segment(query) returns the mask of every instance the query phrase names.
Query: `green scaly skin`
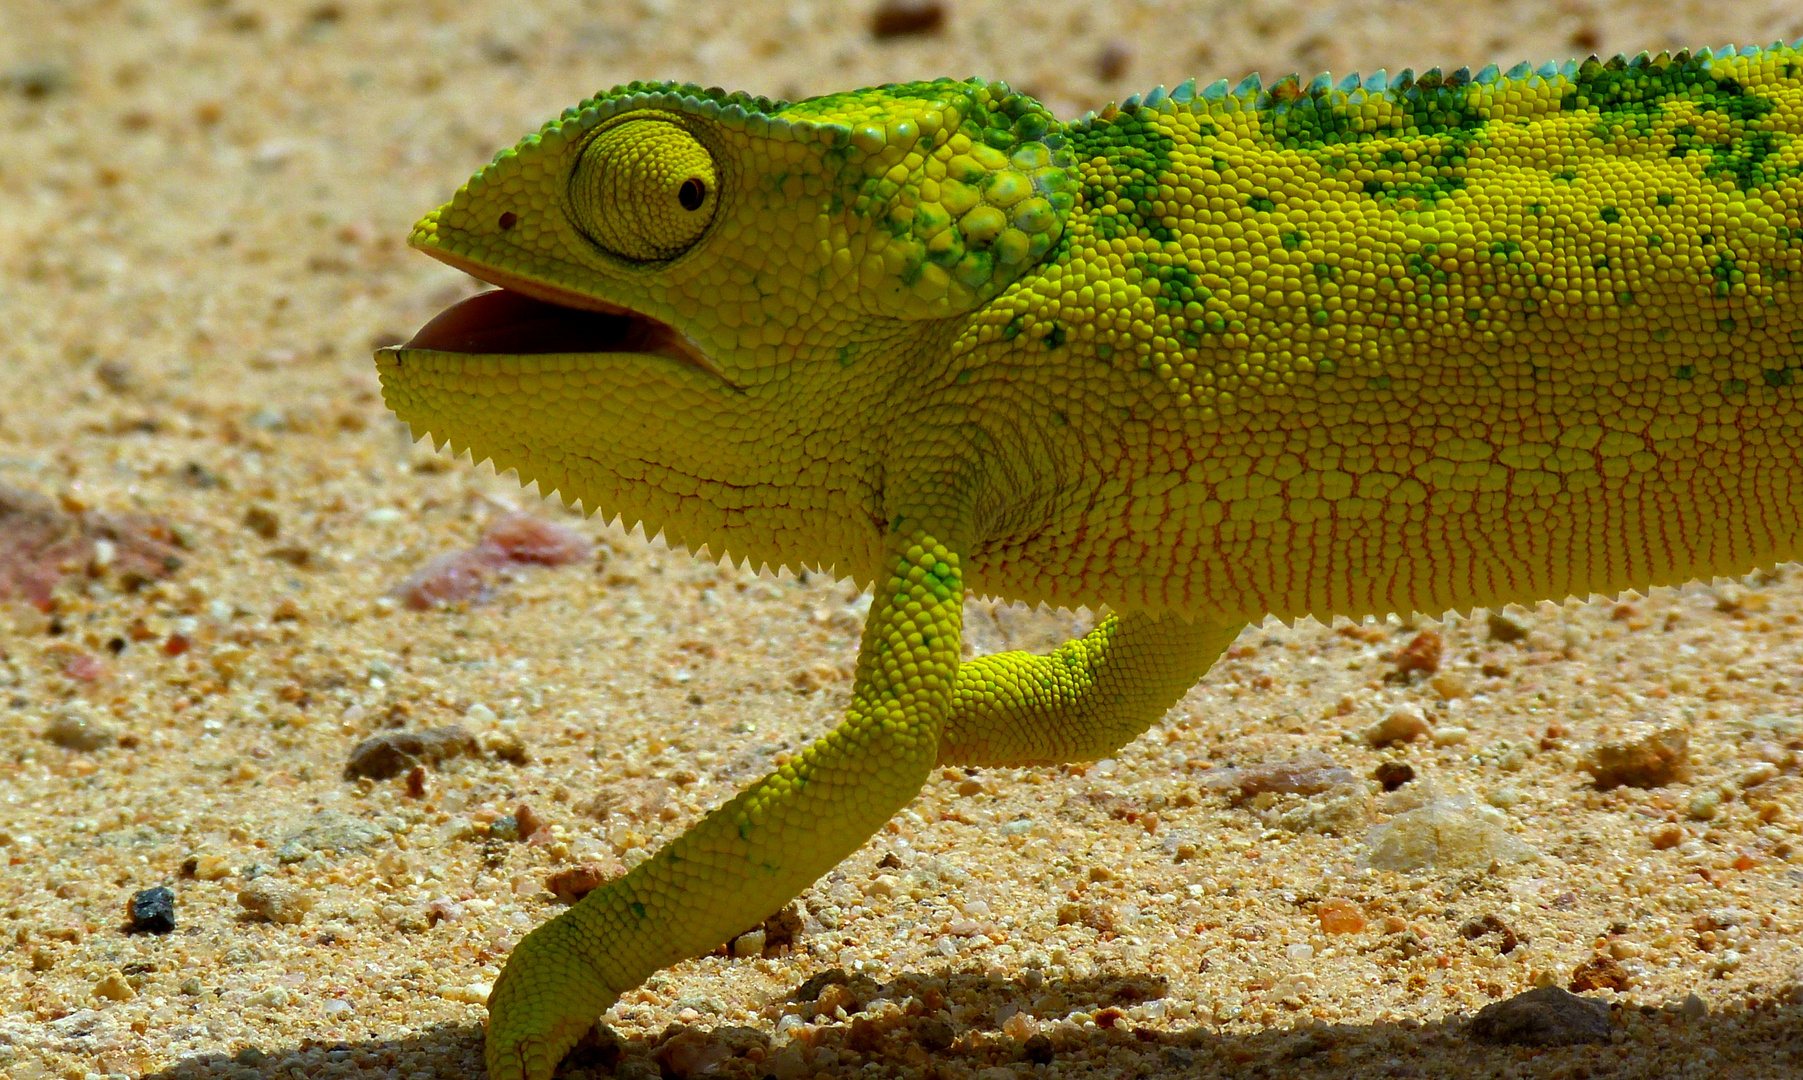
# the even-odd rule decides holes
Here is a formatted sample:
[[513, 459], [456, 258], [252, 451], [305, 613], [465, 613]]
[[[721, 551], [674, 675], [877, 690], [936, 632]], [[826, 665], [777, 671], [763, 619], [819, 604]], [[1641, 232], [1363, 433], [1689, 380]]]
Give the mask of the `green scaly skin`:
[[[388, 405], [415, 430], [672, 541], [763, 564], [825, 568], [874, 587], [851, 704], [839, 727], [642, 863], [522, 940], [491, 995], [487, 1056], [493, 1077], [539, 1080], [623, 989], [756, 923], [852, 851], [915, 794], [934, 763], [1027, 764], [1101, 757], [1139, 734], [1182, 695], [1250, 618], [1448, 610], [1680, 582], [1795, 557], [1803, 530], [1803, 418], [1796, 386], [1803, 322], [1791, 278], [1803, 262], [1803, 55], [1780, 46], [1480, 72], [1162, 90], [1068, 124], [999, 83], [931, 81], [786, 103], [677, 85], [633, 84], [585, 101], [502, 154], [415, 228], [413, 245], [504, 288], [456, 307], [377, 361]], [[1122, 612], [1047, 657], [1012, 653], [960, 663], [960, 606], [967, 592]]]

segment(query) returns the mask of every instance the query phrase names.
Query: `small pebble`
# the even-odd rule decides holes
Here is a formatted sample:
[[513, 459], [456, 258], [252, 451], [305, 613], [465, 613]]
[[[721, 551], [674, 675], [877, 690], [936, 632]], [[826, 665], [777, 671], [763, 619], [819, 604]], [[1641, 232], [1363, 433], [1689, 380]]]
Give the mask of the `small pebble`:
[[94, 985], [92, 992], [95, 996], [118, 1002], [130, 1001], [136, 997], [136, 993], [121, 971], [113, 970]]
[[935, 1018], [929, 1018], [920, 1022], [916, 1030], [916, 1037], [922, 1048], [931, 1052], [943, 1052], [951, 1047], [955, 1039], [955, 1031], [948, 1022]]
[[1430, 681], [1431, 687], [1445, 700], [1457, 700], [1470, 696], [1470, 688], [1468, 680], [1463, 676], [1456, 673], [1443, 671], [1435, 675]]
[[1411, 765], [1402, 761], [1387, 760], [1379, 763], [1371, 777], [1380, 784], [1385, 792], [1391, 792], [1415, 779], [1415, 772]]
[[463, 726], [454, 724], [418, 732], [387, 732], [364, 739], [350, 753], [345, 770], [346, 779], [368, 776], [373, 779], [386, 779], [403, 774], [423, 764], [435, 765], [448, 758], [478, 753], [478, 743]]
[[679, 1080], [712, 1073], [733, 1056], [733, 1051], [727, 1043], [710, 1032], [698, 1030], [682, 1031], [662, 1044], [656, 1052], [657, 1059], [667, 1073]]
[[1744, 792], [1775, 779], [1782, 771], [1778, 765], [1769, 761], [1762, 761], [1740, 772], [1735, 781], [1736, 787]]
[[1666, 850], [1677, 847], [1685, 838], [1685, 833], [1682, 827], [1676, 824], [1669, 823], [1658, 826], [1651, 832], [1649, 839], [1652, 847], [1656, 850]]
[[495, 573], [495, 565], [475, 549], [442, 554], [433, 558], [394, 589], [395, 596], [410, 610], [421, 611], [463, 603], [477, 603], [489, 597]]
[[1525, 797], [1521, 789], [1506, 785], [1489, 790], [1485, 796], [1485, 800], [1490, 806], [1505, 810], [1520, 804]]
[[1624, 991], [1630, 987], [1630, 976], [1626, 969], [1611, 956], [1598, 956], [1579, 964], [1573, 971], [1569, 987], [1572, 992], [1577, 993], [1601, 989]]
[[1381, 748], [1430, 736], [1432, 729], [1419, 705], [1408, 703], [1396, 707], [1379, 722], [1367, 728], [1363, 734], [1365, 741], [1374, 748]]
[[322, 1012], [329, 1020], [349, 1015], [354, 1012], [354, 1007], [351, 1002], [337, 998], [329, 998], [322, 1004]]
[[1095, 65], [1097, 78], [1104, 82], [1115, 82], [1125, 77], [1130, 70], [1134, 54], [1130, 45], [1119, 39], [1108, 39], [1097, 54]]
[[1432, 730], [1431, 741], [1435, 747], [1443, 748], [1463, 744], [1469, 736], [1469, 730], [1461, 726], [1453, 725], [1442, 725]]
[[558, 567], [586, 560], [593, 554], [593, 544], [582, 533], [568, 526], [524, 513], [510, 513], [492, 522], [482, 535], [478, 548], [490, 561]]
[[1239, 768], [1214, 769], [1205, 774], [1201, 785], [1207, 789], [1234, 793], [1239, 800], [1249, 799], [1264, 793], [1314, 795], [1355, 780], [1352, 771], [1335, 765], [1325, 753], [1309, 752], [1287, 761], [1271, 762]]
[[623, 867], [612, 870], [597, 863], [584, 863], [563, 868], [552, 873], [545, 878], [543, 886], [565, 904], [573, 904], [601, 885], [624, 872]]
[[1500, 612], [1490, 612], [1487, 619], [1487, 631], [1491, 640], [1503, 643], [1512, 643], [1528, 637], [1528, 630], [1520, 621]]
[[1436, 867], [1487, 867], [1494, 862], [1509, 863], [1526, 861], [1536, 857], [1534, 850], [1483, 815], [1502, 816], [1492, 809], [1477, 808], [1481, 813], [1459, 801], [1443, 799], [1398, 815], [1371, 830], [1367, 838], [1369, 864], [1376, 869], [1413, 871]]
[[57, 745], [74, 751], [89, 752], [113, 745], [117, 737], [113, 727], [80, 711], [70, 710], [60, 713], [44, 732], [45, 737]]
[[944, 29], [946, 9], [941, 0], [882, 0], [871, 16], [870, 29], [873, 37], [879, 40], [938, 33]]
[[131, 897], [128, 907], [129, 933], [148, 933], [165, 934], [175, 929], [175, 896], [172, 890], [163, 886], [138, 891]]
[[1417, 672], [1432, 675], [1439, 670], [1443, 649], [1442, 635], [1436, 630], [1428, 629], [1420, 632], [1396, 654], [1395, 662], [1398, 674]]
[[475, 982], [453, 987], [443, 992], [441, 996], [454, 1001], [478, 1005], [485, 1004], [492, 990], [492, 984], [485, 982]]
[[243, 520], [245, 527], [264, 540], [275, 540], [281, 531], [279, 517], [275, 512], [264, 507], [254, 506], [246, 510]]
[[1323, 932], [1329, 934], [1350, 934], [1361, 933], [1366, 929], [1367, 921], [1362, 908], [1351, 901], [1340, 899], [1331, 899], [1321, 902], [1317, 909], [1317, 917]]
[[1606, 1002], [1576, 996], [1556, 986], [1545, 986], [1484, 1006], [1470, 1024], [1471, 1034], [1479, 1041], [1509, 1045], [1547, 1047], [1609, 1042], [1611, 1034], [1610, 1011]]
[[741, 935], [732, 941], [732, 951], [735, 956], [742, 958], [761, 956], [765, 946], [766, 935], [761, 928]]
[[303, 825], [284, 836], [277, 847], [277, 860], [283, 864], [302, 862], [316, 853], [342, 853], [366, 850], [389, 839], [392, 833], [383, 825], [334, 810], [320, 810], [308, 817]]
[[299, 887], [285, 884], [268, 875], [252, 881], [238, 893], [238, 901], [245, 909], [270, 921], [281, 924], [298, 924], [313, 905], [313, 899], [310, 893]]
[[1687, 773], [1688, 757], [1688, 730], [1681, 725], [1674, 724], [1658, 727], [1645, 723], [1637, 723], [1622, 737], [1596, 745], [1582, 767], [1593, 775], [1596, 789], [1607, 790], [1622, 786], [1645, 788], [1659, 787], [1683, 779]]
[[1693, 820], [1706, 821], [1714, 819], [1720, 810], [1723, 800], [1721, 792], [1711, 787], [1693, 793], [1686, 808], [1687, 816]]
[[519, 836], [523, 839], [529, 838], [547, 826], [541, 817], [526, 803], [520, 803], [516, 809], [514, 816], [517, 823]]
[[194, 976], [188, 976], [179, 985], [179, 992], [186, 996], [198, 996], [203, 993], [203, 986], [200, 979]]

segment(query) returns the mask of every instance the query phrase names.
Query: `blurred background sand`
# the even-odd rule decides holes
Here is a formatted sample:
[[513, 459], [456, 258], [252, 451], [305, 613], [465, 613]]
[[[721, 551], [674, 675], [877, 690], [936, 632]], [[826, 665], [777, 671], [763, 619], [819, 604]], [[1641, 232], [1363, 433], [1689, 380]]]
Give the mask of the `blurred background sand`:
[[[0, 5], [0, 485], [49, 500], [11, 516], [69, 537], [67, 575], [42, 605], [10, 604], [0, 665], [0, 1073], [22, 1080], [100, 1076], [477, 1076], [483, 994], [517, 937], [558, 909], [546, 877], [578, 863], [615, 874], [830, 724], [842, 705], [863, 606], [842, 583], [722, 567], [542, 504], [507, 477], [415, 447], [382, 408], [369, 356], [475, 286], [401, 244], [409, 225], [500, 148], [587, 93], [632, 79], [680, 79], [790, 97], [935, 75], [1004, 77], [1067, 116], [1182, 79], [1497, 63], [1803, 37], [1795, 2], [926, 2], [905, 18], [866, 3], [39, 2]], [[1798, 951], [1798, 583], [1782, 574], [1627, 599], [1433, 622], [1255, 628], [1169, 719], [1116, 760], [1086, 769], [937, 774], [915, 807], [803, 898], [795, 946], [685, 963], [626, 996], [608, 1017], [624, 1048], [582, 1066], [594, 1075], [861, 1076], [995, 1080], [1039, 1075], [1530, 1076], [1795, 1075], [1799, 1060]], [[487, 600], [413, 613], [391, 591], [438, 554], [466, 548], [516, 508], [595, 542], [577, 566], [491, 566]], [[1463, 1023], [1479, 1006], [1541, 983], [1567, 985], [1600, 959], [1613, 1042], [1549, 1051], [1473, 1044]], [[1477, 863], [1373, 868], [1365, 829], [1425, 808], [1476, 830]], [[479, 748], [407, 778], [346, 780], [350, 749], [367, 736], [458, 724]], [[1646, 786], [1596, 790], [1597, 746], [1634, 757], [1674, 727], [1686, 733], [1683, 768]], [[1047, 646], [1084, 620], [972, 603], [975, 647]], [[172, 934], [126, 934], [126, 901], [158, 884], [176, 895]], [[180, 558], [169, 577], [143, 583], [121, 568], [143, 550]], [[805, 979], [837, 968], [849, 982], [795, 995]], [[1272, 761], [1319, 788], [1286, 793]]]

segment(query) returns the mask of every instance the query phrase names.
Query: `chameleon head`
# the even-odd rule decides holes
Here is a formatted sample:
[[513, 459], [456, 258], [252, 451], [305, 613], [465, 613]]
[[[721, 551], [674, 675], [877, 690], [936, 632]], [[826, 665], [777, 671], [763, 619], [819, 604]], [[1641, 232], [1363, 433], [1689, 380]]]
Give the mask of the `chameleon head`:
[[[921, 321], [954, 319], [981, 306], [1055, 249], [1076, 193], [1060, 128], [1040, 105], [998, 83], [939, 81], [832, 95], [794, 104], [673, 84], [631, 84], [579, 104], [502, 153], [413, 229], [411, 245], [498, 287], [441, 313], [406, 344], [376, 354], [386, 402], [412, 428], [605, 512], [772, 561], [837, 561], [836, 554], [783, 552], [779, 525], [759, 523], [746, 492], [768, 484], [773, 497], [825, 457], [841, 458], [869, 412], [852, 407], [859, 394], [880, 394], [901, 366], [880, 362], [921, 344]], [[731, 487], [739, 496], [708, 499], [708, 485]]]

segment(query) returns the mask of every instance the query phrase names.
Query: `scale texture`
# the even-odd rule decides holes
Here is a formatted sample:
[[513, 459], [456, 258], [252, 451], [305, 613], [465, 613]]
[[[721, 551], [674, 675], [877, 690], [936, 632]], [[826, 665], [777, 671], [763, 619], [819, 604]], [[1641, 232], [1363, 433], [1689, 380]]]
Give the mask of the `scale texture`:
[[[1799, 394], [1803, 324], [1792, 281], [1803, 259], [1803, 52], [1778, 46], [1511, 68], [1163, 89], [1068, 123], [1000, 83], [941, 81], [880, 87], [791, 104], [690, 86], [635, 83], [583, 102], [500, 155], [414, 230], [414, 246], [528, 298], [617, 316], [588, 345], [492, 325], [468, 348], [431, 334], [377, 356], [387, 404], [416, 431], [672, 541], [760, 564], [826, 568], [875, 587], [851, 705], [841, 726], [639, 866], [523, 940], [490, 998], [490, 1074], [539, 1080], [621, 990], [756, 923], [858, 846], [915, 793], [934, 763], [1051, 763], [1103, 756], [1163, 715], [1250, 619], [1459, 609], [1675, 583], [1797, 557], [1803, 499]], [[958, 613], [966, 592], [1121, 612], [1047, 657], [1013, 653], [960, 662]]]

